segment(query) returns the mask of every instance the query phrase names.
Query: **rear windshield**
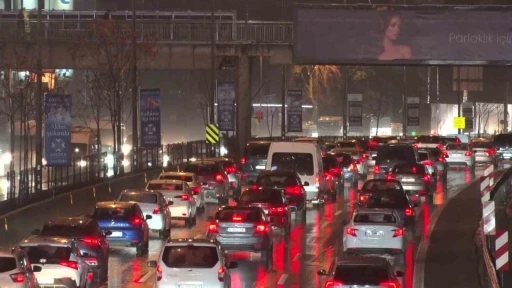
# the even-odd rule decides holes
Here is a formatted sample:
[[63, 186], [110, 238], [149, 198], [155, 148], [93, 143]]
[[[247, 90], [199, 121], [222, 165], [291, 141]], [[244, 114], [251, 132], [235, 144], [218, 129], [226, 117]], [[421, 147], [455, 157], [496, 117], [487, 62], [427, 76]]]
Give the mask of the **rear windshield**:
[[368, 284], [378, 286], [380, 283], [389, 279], [388, 271], [385, 266], [377, 265], [338, 265], [335, 270], [334, 276], [334, 280], [342, 282], [362, 284]]
[[450, 143], [446, 145], [446, 150], [468, 150], [468, 144], [464, 143], [460, 144], [452, 143]]
[[183, 185], [181, 184], [175, 184], [157, 183], [151, 183], [147, 186], [147, 190], [157, 190], [176, 191], [182, 191], [183, 189]]
[[162, 262], [169, 268], [213, 268], [219, 261], [218, 253], [216, 247], [210, 246], [198, 246], [191, 245], [187, 246], [165, 246], [162, 256]]
[[472, 142], [471, 146], [473, 147], [471, 148], [491, 148], [493, 147], [493, 143], [491, 142]]
[[441, 143], [445, 145], [451, 143], [460, 143], [460, 139], [459, 139], [456, 137], [441, 137]]
[[256, 184], [260, 187], [272, 187], [276, 186], [280, 187], [283, 186], [288, 186], [297, 185], [297, 177], [294, 175], [288, 174], [290, 175], [261, 175], [257, 177]]
[[369, 196], [367, 201], [364, 206], [368, 208], [374, 208], [395, 209], [401, 209], [409, 207], [408, 199], [404, 194], [396, 191], [377, 191], [375, 192], [371, 192]]
[[248, 159], [253, 158], [257, 158], [266, 159], [267, 157], [270, 146], [270, 143], [252, 143], [254, 144], [249, 144], [245, 147], [244, 152], [244, 156]]
[[324, 171], [328, 171], [334, 168], [340, 167], [339, 166], [339, 165], [336, 158], [334, 157], [322, 157], [323, 167]]
[[330, 144], [325, 144], [325, 148], [330, 151], [331, 150], [336, 148], [337, 147], [336, 144], [328, 143]]
[[363, 191], [370, 190], [402, 190], [402, 187], [401, 187], [399, 182], [395, 181], [377, 180], [370, 180], [365, 182], [362, 188]]
[[158, 178], [161, 180], [179, 180], [187, 182], [192, 182], [193, 180], [192, 176], [174, 175], [162, 175]]
[[440, 149], [436, 148], [422, 148], [422, 150], [429, 151], [432, 155], [433, 157], [437, 158], [441, 156], [442, 155], [442, 151]]
[[126, 219], [131, 217], [134, 216], [134, 212], [132, 207], [124, 208], [118, 208], [120, 207], [113, 208], [107, 207], [109, 208], [97, 208], [94, 210], [93, 217], [95, 219]]
[[352, 157], [350, 154], [342, 153], [333, 153], [333, 154], [337, 160], [340, 165], [344, 167], [348, 167], [352, 162]]
[[420, 143], [432, 143], [436, 144], [437, 143], [441, 143], [441, 138], [438, 136], [418, 136], [417, 138], [417, 142]]
[[220, 172], [220, 169], [218, 165], [214, 164], [188, 164], [183, 170], [183, 172], [194, 173], [198, 175], [207, 175], [216, 173]]
[[426, 173], [425, 171], [425, 167], [422, 165], [416, 165], [402, 164], [398, 164], [394, 166], [392, 170], [392, 173], [399, 174], [422, 174]]
[[258, 223], [263, 221], [261, 214], [257, 210], [251, 209], [253, 210], [237, 210], [225, 209], [227, 210], [222, 210], [216, 213], [215, 219], [221, 222], [231, 222], [235, 221], [237, 222], [254, 223]]
[[385, 146], [379, 147], [378, 152], [377, 159], [381, 162], [386, 160], [393, 161], [412, 162], [416, 162], [415, 156], [413, 151], [411, 147], [405, 145], [403, 146]]
[[157, 196], [156, 194], [148, 193], [123, 193], [120, 198], [119, 201], [124, 202], [131, 202], [150, 203], [157, 203]]
[[246, 202], [259, 203], [257, 202], [265, 203], [278, 204], [282, 204], [283, 202], [282, 196], [278, 190], [263, 189], [261, 190], [247, 190], [243, 192], [240, 198], [241, 203], [242, 202]]
[[429, 158], [429, 154], [425, 152], [418, 152], [418, 155], [419, 161], [423, 161], [430, 160]]
[[286, 170], [295, 172], [301, 175], [305, 175], [310, 176], [314, 174], [313, 154], [309, 153], [273, 153], [272, 158], [271, 166], [273, 170]]
[[398, 222], [394, 215], [390, 214], [367, 213], [360, 213], [356, 215], [355, 216], [353, 221], [354, 223], [365, 224], [365, 223], [372, 224], [390, 224]]
[[336, 145], [338, 148], [354, 148], [356, 147], [356, 143], [354, 142], [340, 142], [336, 143]]
[[91, 225], [85, 226], [79, 226], [81, 227], [66, 225], [44, 225], [41, 231], [40, 236], [50, 236], [73, 237], [83, 237], [88, 235], [95, 234], [95, 230]]
[[63, 246], [38, 245], [40, 246], [31, 246], [21, 247], [27, 256], [28, 260], [33, 264], [56, 264], [64, 260], [69, 260], [71, 253], [71, 248], [66, 246], [62, 247]]
[[8, 272], [9, 271], [14, 270], [17, 268], [16, 259], [13, 257], [0, 257], [0, 273]]

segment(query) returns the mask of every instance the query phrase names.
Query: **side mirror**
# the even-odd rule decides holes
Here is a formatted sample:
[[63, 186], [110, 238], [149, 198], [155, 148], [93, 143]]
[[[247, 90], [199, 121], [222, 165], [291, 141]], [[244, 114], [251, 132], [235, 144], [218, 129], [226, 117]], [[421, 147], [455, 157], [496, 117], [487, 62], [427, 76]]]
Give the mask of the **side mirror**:
[[40, 229], [35, 229], [31, 232], [33, 236], [34, 235], [38, 235], [42, 232], [41, 231]]
[[404, 272], [400, 271], [396, 271], [395, 276], [398, 277], [404, 277]]
[[152, 215], [146, 215], [145, 218], [147, 220], [149, 220], [153, 218]]
[[247, 184], [253, 186], [251, 185], [255, 185], [255, 181], [251, 180], [250, 179], [247, 183]]
[[214, 220], [213, 216], [208, 216], [207, 219], [207, 221], [213, 222]]
[[308, 187], [309, 186], [309, 182], [305, 181], [303, 184], [304, 187]]
[[111, 236], [112, 235], [112, 231], [111, 230], [107, 230], [103, 233], [107, 236]]
[[41, 272], [42, 271], [42, 267], [40, 266], [33, 266], [32, 269], [33, 272]]
[[322, 276], [327, 276], [327, 273], [325, 269], [321, 269], [317, 271], [317, 275]]
[[236, 262], [229, 262], [227, 268], [229, 269], [233, 269], [238, 268], [238, 263]]
[[148, 267], [152, 268], [156, 268], [157, 266], [157, 261], [153, 261], [155, 260], [151, 261], [150, 261], [147, 263]]

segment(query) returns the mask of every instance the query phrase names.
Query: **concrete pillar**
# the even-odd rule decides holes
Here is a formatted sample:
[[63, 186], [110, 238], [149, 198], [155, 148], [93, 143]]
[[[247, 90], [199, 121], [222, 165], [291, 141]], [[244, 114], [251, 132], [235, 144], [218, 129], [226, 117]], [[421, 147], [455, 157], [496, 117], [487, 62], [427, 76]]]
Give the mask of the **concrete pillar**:
[[243, 54], [238, 57], [236, 80], [237, 118], [236, 131], [237, 129], [238, 151], [238, 157], [240, 157], [243, 150], [248, 141], [250, 141], [251, 137], [252, 104], [252, 93], [251, 89], [252, 85], [251, 80], [251, 59], [247, 54]]

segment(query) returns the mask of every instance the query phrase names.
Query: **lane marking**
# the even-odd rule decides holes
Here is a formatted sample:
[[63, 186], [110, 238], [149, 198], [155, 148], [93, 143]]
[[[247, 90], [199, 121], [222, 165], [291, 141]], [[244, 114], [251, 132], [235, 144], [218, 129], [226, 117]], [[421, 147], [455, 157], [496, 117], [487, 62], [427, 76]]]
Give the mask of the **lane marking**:
[[344, 210], [340, 210], [336, 212], [335, 215], [336, 216], [340, 215], [343, 211]]
[[325, 222], [321, 225], [321, 227], [319, 228], [324, 229], [331, 223]]
[[277, 284], [280, 285], [284, 285], [284, 284], [286, 281], [288, 277], [288, 274], [282, 274]]
[[297, 253], [293, 260], [294, 261], [299, 261], [300, 257], [301, 257], [301, 253]]
[[155, 273], [155, 271], [153, 270], [150, 271], [145, 273], [142, 277], [135, 281], [133, 282], [138, 283], [144, 283], [148, 281]]

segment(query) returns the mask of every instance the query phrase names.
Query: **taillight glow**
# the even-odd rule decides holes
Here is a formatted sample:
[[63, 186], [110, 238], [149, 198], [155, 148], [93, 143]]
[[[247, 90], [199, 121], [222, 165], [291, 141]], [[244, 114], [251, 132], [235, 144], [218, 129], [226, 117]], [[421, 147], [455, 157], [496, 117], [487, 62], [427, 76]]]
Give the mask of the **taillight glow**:
[[93, 237], [86, 237], [80, 240], [86, 244], [91, 245], [99, 245], [100, 241], [99, 242], [99, 238]]
[[415, 174], [417, 173], [417, 168], [416, 167], [412, 167], [412, 173]]
[[253, 190], [258, 190], [258, 186], [256, 185], [252, 185], [251, 188]]
[[344, 285], [341, 282], [332, 280], [329, 280], [325, 282], [324, 288], [332, 288], [339, 285], [339, 286]]
[[404, 234], [404, 229], [402, 228], [398, 228], [394, 230], [393, 238], [403, 236]]
[[189, 195], [182, 195], [181, 198], [182, 201], [189, 201], [190, 199]]
[[200, 187], [198, 186], [193, 187], [191, 189], [191, 193], [194, 195], [198, 195], [200, 191]]
[[160, 214], [162, 212], [160, 208], [161, 207], [155, 207], [152, 213], [153, 214]]
[[237, 172], [237, 170], [235, 166], [228, 166], [230, 167], [226, 167], [225, 170], [227, 173], [233, 173]]
[[366, 202], [368, 199], [368, 195], [360, 195], [359, 197], [359, 201], [362, 202]]
[[215, 224], [210, 224], [208, 227], [208, 231], [211, 233], [218, 233], [218, 226]]
[[346, 233], [347, 234], [351, 236], [357, 237], [356, 231], [359, 231], [353, 227], [348, 227], [345, 229]]
[[369, 145], [372, 146], [377, 146], [378, 145], [377, 141], [373, 140], [370, 140], [370, 141]]
[[430, 184], [431, 179], [429, 175], [427, 174], [426, 173], [423, 177], [423, 180], [427, 185]]
[[78, 270], [78, 263], [75, 261], [61, 261], [60, 260], [59, 265], [63, 266], [77, 270]]
[[423, 161], [421, 163], [425, 166], [427, 166], [432, 167], [433, 165], [432, 161], [428, 160]]
[[355, 159], [354, 162], [356, 164], [361, 164], [362, 162], [362, 160], [360, 159]]
[[418, 148], [418, 144], [416, 142], [415, 144], [414, 142], [413, 147], [417, 149]]
[[302, 194], [302, 187], [301, 187], [298, 185], [293, 185], [295, 186], [286, 187], [285, 189], [285, 193], [290, 194]]
[[380, 286], [382, 286], [388, 288], [399, 288], [400, 286], [397, 280], [389, 280], [391, 281], [387, 281], [380, 283], [379, 287]]
[[494, 156], [496, 154], [496, 150], [492, 149], [488, 149], [484, 152], [486, 153], [490, 156]]
[[135, 225], [141, 225], [143, 221], [142, 220], [140, 217], [134, 217], [132, 220], [132, 224]]
[[10, 275], [11, 280], [15, 283], [24, 283], [25, 281], [24, 273], [20, 272], [21, 273], [11, 274]]
[[341, 168], [332, 168], [330, 171], [331, 175], [333, 175], [333, 176], [341, 174]]
[[369, 159], [369, 155], [367, 154], [362, 154], [362, 158], [365, 159]]
[[225, 271], [224, 267], [220, 267], [218, 270], [218, 279], [220, 282], [224, 282], [224, 275]]
[[246, 164], [246, 159], [247, 158], [243, 157], [241, 159], [241, 164]]
[[266, 225], [257, 225], [256, 227], [256, 231], [259, 232], [265, 232], [266, 230]]
[[315, 186], [318, 188], [320, 185], [319, 181], [320, 183], [320, 177], [317, 175], [315, 178]]
[[159, 265], [157, 265], [156, 269], [157, 281], [161, 281], [162, 279], [162, 271], [163, 273], [161, 266]]
[[269, 207], [269, 212], [272, 213], [278, 214], [282, 214], [286, 212], [286, 208], [284, 207], [271, 207], [270, 209]]
[[472, 152], [470, 151], [466, 151], [465, 154], [465, 156], [472, 156]]
[[405, 208], [404, 212], [406, 216], [413, 216], [414, 214], [414, 210], [411, 208]]
[[386, 175], [386, 180], [394, 180], [395, 179], [395, 175], [390, 173]]
[[351, 163], [349, 166], [349, 170], [351, 171], [355, 171], [356, 169], [356, 165], [355, 165]]
[[443, 146], [440, 144], [439, 143], [436, 147], [437, 149], [442, 150], [443, 150]]
[[374, 173], [381, 173], [381, 167], [377, 165], [375, 165], [374, 168]]
[[242, 221], [242, 217], [238, 216], [233, 216], [232, 220], [236, 222], [238, 222]]
[[217, 174], [215, 177], [215, 181], [220, 182], [222, 182], [224, 180], [221, 174]]

